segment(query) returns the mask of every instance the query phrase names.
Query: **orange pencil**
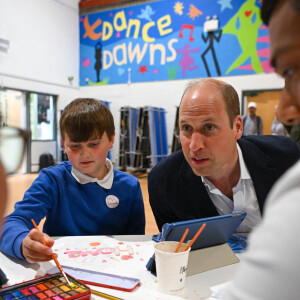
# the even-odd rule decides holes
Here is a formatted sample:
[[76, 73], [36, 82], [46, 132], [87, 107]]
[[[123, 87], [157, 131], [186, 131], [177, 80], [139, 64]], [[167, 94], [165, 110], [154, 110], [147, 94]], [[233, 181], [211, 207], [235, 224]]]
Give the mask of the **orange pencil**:
[[[54, 253], [51, 253], [52, 257], [54, 260], [56, 264], [56, 265], [66, 280], [69, 286], [71, 287], [71, 284], [68, 278], [63, 270]], [[40, 231], [34, 220], [35, 219], [31, 219], [32, 222], [35, 228]], [[47, 243], [44, 237], [44, 242], [46, 246], [47, 244]]]
[[206, 223], [203, 223], [203, 224], [193, 238], [187, 246], [185, 250], [183, 251], [186, 251], [189, 247], [193, 246], [192, 245], [200, 234], [205, 227], [206, 225]]
[[181, 246], [186, 236], [189, 231], [189, 229], [187, 228], [184, 233], [175, 251], [175, 253], [177, 253]]

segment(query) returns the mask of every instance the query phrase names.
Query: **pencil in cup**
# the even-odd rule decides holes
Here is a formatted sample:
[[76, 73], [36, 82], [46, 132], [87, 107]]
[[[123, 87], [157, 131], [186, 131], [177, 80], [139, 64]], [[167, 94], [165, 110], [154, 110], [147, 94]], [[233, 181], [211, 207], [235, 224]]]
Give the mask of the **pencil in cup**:
[[197, 232], [193, 238], [187, 246], [184, 251], [187, 251], [189, 247], [191, 247], [197, 238], [201, 233], [205, 227], [206, 226], [206, 222], [205, 224], [204, 222]]
[[[71, 287], [71, 284], [68, 278], [63, 270], [54, 253], [51, 254], [51, 255], [56, 264], [56, 265], [66, 280], [69, 286]], [[35, 219], [31, 219], [31, 221], [36, 229], [40, 231], [40, 230], [34, 220]], [[45, 239], [46, 238], [42, 238], [44, 239], [44, 244], [47, 245], [47, 243]]]
[[182, 237], [176, 249], [175, 248], [175, 253], [177, 253], [181, 246], [186, 236], [189, 231], [189, 229], [187, 228], [182, 236]]

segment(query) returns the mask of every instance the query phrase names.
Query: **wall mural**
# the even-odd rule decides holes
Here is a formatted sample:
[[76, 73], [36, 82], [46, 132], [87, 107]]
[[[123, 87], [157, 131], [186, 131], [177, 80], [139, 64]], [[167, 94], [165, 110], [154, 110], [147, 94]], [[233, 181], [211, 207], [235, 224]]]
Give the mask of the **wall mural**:
[[234, 75], [243, 75], [273, 72], [269, 60], [269, 31], [260, 18], [260, 0], [169, 0], [161, 0], [117, 9], [88, 14], [80, 16], [80, 85], [101, 85], [123, 83], [182, 79], [202, 77]]

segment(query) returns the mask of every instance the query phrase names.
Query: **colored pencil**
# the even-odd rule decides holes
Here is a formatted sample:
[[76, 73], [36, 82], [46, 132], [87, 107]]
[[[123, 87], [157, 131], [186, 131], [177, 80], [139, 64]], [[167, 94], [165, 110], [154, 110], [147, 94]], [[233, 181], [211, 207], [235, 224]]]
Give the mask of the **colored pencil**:
[[181, 246], [186, 236], [189, 231], [189, 229], [187, 228], [182, 236], [182, 237], [175, 251], [175, 253], [177, 253]]
[[[66, 280], [69, 286], [71, 287], [71, 284], [68, 278], [63, 270], [54, 253], [51, 254], [51, 255], [56, 264], [56, 265], [62, 274], [63, 276]], [[31, 219], [32, 222], [35, 228], [40, 231], [34, 220], [35, 219]], [[46, 243], [45, 237], [44, 239], [43, 237], [45, 245], [47, 245], [47, 241]]]
[[200, 234], [201, 234], [202, 230], [205, 228], [206, 224], [207, 223], [203, 223], [203, 224], [193, 238], [187, 246], [185, 250], [183, 251], [187, 251], [189, 247], [193, 246], [192, 245]]
[[119, 298], [108, 294], [97, 291], [91, 289], [91, 293], [106, 299], [115, 300], [124, 300], [123, 298]]

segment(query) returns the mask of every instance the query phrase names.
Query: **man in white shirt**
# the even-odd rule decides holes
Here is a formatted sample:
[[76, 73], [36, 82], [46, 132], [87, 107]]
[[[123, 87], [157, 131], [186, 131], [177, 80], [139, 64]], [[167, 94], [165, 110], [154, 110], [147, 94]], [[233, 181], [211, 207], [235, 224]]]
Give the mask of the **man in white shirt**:
[[[267, 199], [263, 220], [260, 225], [256, 227], [250, 236], [248, 251], [242, 257], [239, 268], [232, 282], [222, 293], [221, 300], [294, 300], [300, 298], [300, 261], [299, 257], [300, 249], [300, 242], [298, 235], [300, 228], [300, 220], [299, 216], [300, 206], [300, 162], [298, 162], [275, 184]], [[269, 25], [271, 48], [271, 62], [274, 68], [285, 80], [285, 86], [278, 110], [278, 117], [281, 122], [288, 125], [300, 124], [300, 4], [300, 0], [264, 0], [262, 6], [262, 17], [265, 23]]]
[[231, 85], [219, 80], [210, 78], [193, 81], [189, 84], [183, 94], [179, 111], [180, 138], [182, 149], [174, 153], [155, 166], [148, 175], [148, 187], [150, 204], [160, 231], [163, 224], [244, 211], [248, 214], [237, 231], [248, 232], [260, 222], [264, 207], [265, 198], [276, 180], [291, 166], [299, 159], [299, 147], [290, 138], [279, 136], [249, 136], [241, 138], [243, 130], [243, 126], [238, 97], [237, 93]]

